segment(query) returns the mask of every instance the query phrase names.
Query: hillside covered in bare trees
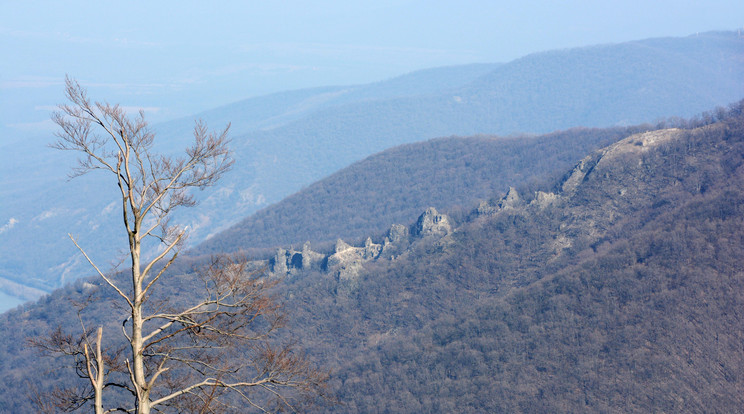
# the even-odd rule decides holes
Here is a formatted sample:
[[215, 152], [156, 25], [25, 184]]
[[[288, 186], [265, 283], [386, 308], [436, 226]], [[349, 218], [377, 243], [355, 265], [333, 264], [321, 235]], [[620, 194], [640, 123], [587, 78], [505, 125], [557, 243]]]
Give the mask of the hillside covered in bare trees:
[[[428, 222], [448, 222], [436, 231], [423, 231], [421, 221], [398, 222], [392, 233], [372, 233], [367, 248], [359, 239], [318, 254], [334, 255], [361, 246], [375, 252], [373, 259], [358, 260], [354, 272], [344, 272], [339, 258], [279, 269], [268, 254], [261, 258], [277, 281], [286, 307], [293, 310], [288, 337], [299, 338], [310, 359], [331, 369], [329, 391], [340, 403], [316, 408], [320, 412], [504, 411], [541, 412], [651, 411], [732, 412], [741, 407], [744, 355], [741, 350], [742, 262], [744, 206], [744, 121], [741, 102], [689, 121], [634, 131], [580, 157], [560, 174], [548, 173], [535, 182], [500, 191], [468, 207], [438, 208], [442, 218], [427, 218]], [[81, 315], [98, 318], [105, 328], [118, 329], [116, 321], [106, 319], [109, 294], [94, 283], [80, 281], [35, 303], [1, 315], [2, 338], [39, 335], [59, 324], [75, 330], [76, 315], [59, 311], [72, 300], [94, 299]], [[4, 340], [0, 349], [3, 366], [2, 404], [24, 412], [30, 405], [24, 389], [47, 390], [63, 377], [58, 362], [40, 357], [18, 341]], [[199, 259], [180, 261], [158, 294], [176, 301], [187, 300], [197, 280], [190, 272]], [[29, 373], [45, 372], [45, 378], [29, 377]]]

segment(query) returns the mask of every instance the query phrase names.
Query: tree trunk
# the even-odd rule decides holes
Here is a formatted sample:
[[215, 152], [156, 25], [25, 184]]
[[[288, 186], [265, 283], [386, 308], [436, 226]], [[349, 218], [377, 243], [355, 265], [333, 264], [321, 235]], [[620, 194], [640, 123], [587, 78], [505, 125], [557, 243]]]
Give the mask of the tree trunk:
[[133, 380], [137, 396], [136, 409], [137, 414], [150, 414], [150, 400], [149, 396], [150, 392], [148, 388], [145, 373], [143, 350], [143, 341], [142, 336], [143, 326], [142, 307], [143, 303], [142, 290], [142, 284], [143, 284], [140, 266], [140, 244], [136, 237], [136, 232], [135, 230], [131, 247], [132, 269], [133, 295], [131, 345], [133, 362], [132, 371]]
[[97, 373], [95, 380], [91, 379], [93, 383], [94, 391], [95, 414], [104, 414], [102, 397], [104, 385], [104, 365], [101, 348], [102, 344], [102, 327], [99, 327], [97, 333], [96, 351]]

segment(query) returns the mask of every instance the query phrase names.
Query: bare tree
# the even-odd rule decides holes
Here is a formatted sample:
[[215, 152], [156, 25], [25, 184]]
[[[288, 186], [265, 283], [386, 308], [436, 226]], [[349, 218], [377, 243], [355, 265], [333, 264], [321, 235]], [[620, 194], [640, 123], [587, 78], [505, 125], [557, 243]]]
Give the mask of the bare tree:
[[[66, 95], [69, 101], [51, 118], [61, 128], [54, 148], [79, 152], [82, 156], [72, 177], [99, 169], [112, 175], [119, 189], [124, 229], [128, 237], [130, 270], [122, 277], [106, 273], [95, 264], [72, 236], [72, 240], [127, 311], [122, 316], [122, 330], [127, 346], [127, 353], [102, 347], [102, 328], [97, 328], [95, 339], [83, 324], [83, 334], [77, 339], [58, 331], [36, 345], [53, 352], [75, 357], [78, 376], [89, 382], [83, 390], [59, 392], [59, 407], [74, 409], [92, 400], [97, 413], [120, 411], [142, 413], [174, 411], [212, 412], [244, 411], [247, 406], [262, 411], [278, 408], [294, 410], [299, 398], [320, 394], [328, 375], [315, 369], [290, 344], [273, 345], [270, 335], [284, 324], [285, 316], [272, 290], [276, 282], [267, 280], [244, 260], [226, 257], [216, 257], [198, 274], [199, 282], [191, 287], [200, 291], [201, 295], [190, 294], [176, 301], [153, 296], [153, 291], [175, 260], [187, 230], [169, 223], [172, 212], [179, 207], [193, 206], [196, 202], [187, 190], [213, 185], [230, 168], [233, 161], [228, 150], [228, 127], [218, 133], [209, 132], [202, 122], [196, 122], [193, 144], [181, 158], [153, 152], [154, 134], [149, 130], [143, 112], [131, 120], [120, 106], [90, 101], [85, 90], [76, 81], [66, 78]], [[126, 391], [133, 397], [132, 407], [104, 407], [103, 391], [113, 386]], [[147, 240], [154, 240], [158, 248], [152, 258], [143, 259], [142, 249]], [[124, 373], [112, 381], [108, 376], [116, 370]]]

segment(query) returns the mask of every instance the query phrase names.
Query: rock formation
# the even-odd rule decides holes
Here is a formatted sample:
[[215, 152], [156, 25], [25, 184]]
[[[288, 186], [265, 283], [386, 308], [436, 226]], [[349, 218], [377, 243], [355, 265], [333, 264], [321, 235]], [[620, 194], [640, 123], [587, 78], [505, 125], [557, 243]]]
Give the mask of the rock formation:
[[507, 194], [494, 204], [495, 203], [484, 201], [480, 202], [479, 206], [477, 207], [476, 212], [479, 216], [486, 215], [493, 215], [502, 210], [506, 210], [517, 209], [525, 204], [514, 187], [509, 187]]
[[269, 271], [275, 275], [286, 275], [298, 270], [303, 269], [307, 270], [313, 268], [319, 269], [326, 256], [311, 250], [309, 241], [303, 245], [302, 251], [298, 252], [291, 248], [287, 250], [279, 248], [274, 256], [269, 261]]
[[555, 202], [559, 199], [559, 195], [551, 192], [536, 191], [534, 200], [529, 205], [534, 205], [540, 208], [544, 208], [549, 206]]
[[441, 237], [451, 232], [452, 228], [449, 219], [446, 215], [439, 214], [434, 207], [429, 207], [419, 218], [414, 228], [413, 233], [414, 235], [423, 237], [432, 235]]
[[309, 241], [305, 243], [301, 251], [278, 249], [273, 258], [269, 260], [269, 269], [274, 276], [283, 276], [290, 275], [299, 271], [313, 269], [324, 271], [335, 276], [339, 280], [352, 280], [358, 276], [363, 267], [364, 263], [380, 259], [386, 251], [385, 257], [391, 259], [400, 252], [404, 252], [412, 241], [411, 235], [415, 238], [443, 237], [452, 231], [450, 220], [446, 215], [439, 214], [435, 208], [430, 207], [419, 217], [411, 232], [407, 226], [399, 224], [392, 225], [382, 243], [374, 243], [371, 237], [366, 238], [363, 246], [356, 247], [338, 238], [332, 254], [326, 255], [311, 250]]
[[326, 267], [328, 271], [335, 274], [339, 280], [350, 279], [354, 278], [358, 275], [362, 268], [362, 264], [378, 257], [382, 250], [382, 245], [373, 243], [371, 238], [367, 238], [364, 247], [354, 247], [346, 243], [340, 239], [337, 241], [334, 253], [328, 257]]
[[301, 254], [301, 264], [303, 269], [319, 268], [321, 264], [325, 259], [325, 255], [311, 250], [310, 246], [310, 242], [306, 242], [303, 246]]

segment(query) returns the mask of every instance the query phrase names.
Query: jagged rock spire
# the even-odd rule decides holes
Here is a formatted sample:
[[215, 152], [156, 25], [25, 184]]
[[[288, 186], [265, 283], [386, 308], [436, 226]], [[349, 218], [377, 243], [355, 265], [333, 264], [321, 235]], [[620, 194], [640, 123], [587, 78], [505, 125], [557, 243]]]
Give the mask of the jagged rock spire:
[[419, 218], [414, 229], [414, 234], [419, 236], [436, 235], [442, 236], [452, 232], [452, 227], [449, 218], [445, 215], [439, 214], [434, 207], [429, 207]]

